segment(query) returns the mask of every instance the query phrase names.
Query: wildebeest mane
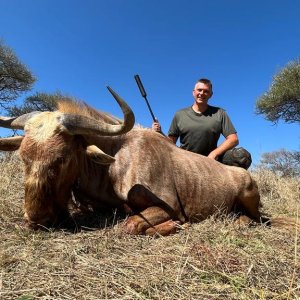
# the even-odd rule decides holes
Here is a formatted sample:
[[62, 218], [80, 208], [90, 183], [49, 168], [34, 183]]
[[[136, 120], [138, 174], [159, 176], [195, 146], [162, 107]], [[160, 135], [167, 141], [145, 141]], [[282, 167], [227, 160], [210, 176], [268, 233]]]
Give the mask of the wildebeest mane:
[[110, 124], [116, 125], [122, 123], [122, 120], [108, 113], [94, 109], [87, 104], [83, 101], [76, 100], [69, 98], [63, 98], [57, 101], [57, 107], [60, 112], [69, 114], [80, 115], [97, 120], [100, 120]]

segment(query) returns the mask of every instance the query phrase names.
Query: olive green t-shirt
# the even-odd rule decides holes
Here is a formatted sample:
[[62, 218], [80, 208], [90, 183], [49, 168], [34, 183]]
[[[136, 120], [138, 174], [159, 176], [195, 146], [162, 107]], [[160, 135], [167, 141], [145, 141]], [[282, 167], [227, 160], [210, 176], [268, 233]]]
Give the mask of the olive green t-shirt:
[[208, 106], [207, 110], [203, 113], [196, 113], [191, 106], [177, 111], [172, 121], [168, 134], [172, 136], [179, 137], [181, 146], [180, 147], [186, 150], [201, 154], [206, 156], [217, 147], [218, 140], [221, 134], [225, 137], [236, 132], [236, 131], [230, 119], [227, 114], [223, 109], [218, 107]]

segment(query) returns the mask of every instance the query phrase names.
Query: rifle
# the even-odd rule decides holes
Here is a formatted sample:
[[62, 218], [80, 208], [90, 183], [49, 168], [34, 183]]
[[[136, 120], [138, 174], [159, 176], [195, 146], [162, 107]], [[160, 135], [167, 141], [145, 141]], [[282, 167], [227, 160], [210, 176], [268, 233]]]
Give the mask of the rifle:
[[139, 75], [135, 75], [134, 77], [138, 86], [142, 96], [145, 100], [150, 113], [154, 122], [157, 122], [157, 120], [154, 115], [149, 103], [147, 99], [147, 95], [142, 83], [140, 79]]

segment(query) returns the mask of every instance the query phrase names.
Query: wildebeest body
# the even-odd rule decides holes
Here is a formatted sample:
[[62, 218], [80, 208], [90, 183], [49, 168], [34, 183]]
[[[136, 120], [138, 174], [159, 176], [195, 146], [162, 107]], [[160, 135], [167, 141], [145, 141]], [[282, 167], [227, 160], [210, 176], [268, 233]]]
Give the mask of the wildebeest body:
[[[86, 106], [82, 107], [70, 101], [56, 112], [45, 112], [29, 116], [28, 120], [23, 116], [21, 121], [0, 119], [0, 126], [15, 128], [21, 128], [25, 119], [25, 137], [20, 139], [20, 154], [25, 164], [25, 218], [31, 227], [51, 225], [60, 216], [66, 213], [73, 192], [78, 203], [91, 205], [104, 204], [114, 207], [125, 207], [133, 213], [124, 226], [126, 232], [139, 234], [143, 233], [150, 234], [158, 233], [167, 234], [176, 231], [176, 224], [182, 224], [189, 221], [201, 221], [216, 212], [231, 212], [233, 208], [238, 208], [255, 221], [259, 221], [260, 217], [259, 209], [260, 203], [258, 190], [256, 184], [248, 172], [241, 168], [225, 166], [218, 162], [203, 156], [180, 149], [163, 136], [151, 130], [138, 127], [131, 129], [134, 122], [134, 116], [130, 108], [114, 95], [121, 106], [125, 117], [123, 122], [116, 118], [96, 111]], [[1, 141], [2, 148], [14, 150], [17, 148], [16, 141]]]
[[[85, 181], [86, 186], [81, 186], [85, 195], [91, 191], [97, 191], [93, 197], [99, 196], [99, 201], [104, 201], [122, 204], [126, 203], [134, 209], [140, 211], [152, 205], [168, 208], [173, 217], [183, 222], [186, 217], [190, 221], [199, 221], [218, 211], [225, 210], [229, 213], [235, 204], [246, 197], [247, 192], [251, 194], [253, 204], [257, 205], [259, 201], [259, 196], [256, 185], [248, 172], [240, 168], [227, 166], [203, 156], [178, 148], [161, 135], [148, 129], [136, 128], [124, 135], [112, 139], [98, 138], [96, 144], [105, 152], [115, 157], [116, 161], [108, 167], [98, 167], [99, 174], [93, 178], [103, 177], [102, 181], [90, 179]], [[108, 195], [106, 191], [113, 191]], [[107, 183], [103, 184], [107, 179]]]

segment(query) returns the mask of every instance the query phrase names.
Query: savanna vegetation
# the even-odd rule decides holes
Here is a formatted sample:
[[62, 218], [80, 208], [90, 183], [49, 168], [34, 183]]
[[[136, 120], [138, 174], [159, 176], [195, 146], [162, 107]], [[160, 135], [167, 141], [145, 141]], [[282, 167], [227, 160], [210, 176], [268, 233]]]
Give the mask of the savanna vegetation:
[[[124, 235], [121, 230], [122, 216], [115, 211], [94, 213], [82, 216], [74, 214], [72, 228], [34, 232], [24, 228], [22, 222], [23, 214], [22, 210], [24, 194], [22, 164], [17, 155], [2, 155], [0, 165], [0, 257], [1, 299], [165, 299], [300, 299], [299, 233], [296, 228], [258, 226], [248, 227], [236, 225], [230, 217], [214, 216], [207, 220], [167, 237], [153, 237]], [[298, 218], [300, 197], [300, 182], [298, 177], [282, 177], [269, 170], [259, 168], [253, 172], [261, 191], [264, 212], [275, 217], [283, 217]]]
[[10, 116], [19, 116], [26, 113], [37, 110], [38, 111], [51, 111], [55, 109], [57, 99], [61, 98], [62, 94], [57, 91], [51, 94], [43, 92], [36, 92], [33, 94], [28, 96], [24, 99], [22, 104], [16, 105], [15, 102], [20, 96], [31, 91], [32, 88], [37, 79], [36, 78], [31, 71], [18, 57], [11, 47], [9, 47], [0, 39], [0, 111]]
[[273, 78], [272, 82], [268, 90], [257, 100], [256, 105], [256, 110], [258, 114], [263, 114], [267, 120], [276, 123], [280, 120], [289, 123], [299, 123], [300, 121], [300, 58], [290, 62], [275, 74]]

